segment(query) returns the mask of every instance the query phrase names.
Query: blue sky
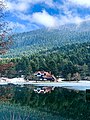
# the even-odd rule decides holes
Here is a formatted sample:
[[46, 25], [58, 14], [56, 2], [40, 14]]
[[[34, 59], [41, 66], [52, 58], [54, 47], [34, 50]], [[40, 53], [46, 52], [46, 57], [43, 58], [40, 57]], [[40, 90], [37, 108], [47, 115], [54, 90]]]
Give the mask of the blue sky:
[[9, 23], [9, 26], [14, 29], [15, 32], [22, 32], [29, 31], [42, 28], [58, 28], [62, 25], [67, 24], [71, 24], [75, 23], [75, 24], [79, 25], [84, 21], [90, 20], [90, 0], [4, 0], [7, 7], [8, 16], [6, 17], [6, 21], [10, 22]]

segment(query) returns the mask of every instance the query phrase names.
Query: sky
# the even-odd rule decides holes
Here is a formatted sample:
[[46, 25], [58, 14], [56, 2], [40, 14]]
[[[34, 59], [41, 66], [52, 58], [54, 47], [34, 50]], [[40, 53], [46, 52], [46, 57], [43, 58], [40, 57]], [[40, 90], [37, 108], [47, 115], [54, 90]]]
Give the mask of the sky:
[[61, 27], [61, 25], [68, 24], [74, 24], [80, 25], [83, 21], [87, 21], [90, 20], [90, 0], [4, 0], [4, 1], [6, 5], [6, 10], [7, 14], [6, 18], [5, 18], [7, 22], [8, 22], [10, 27], [16, 32], [24, 32], [38, 29], [43, 28], [48, 28], [52, 29]]

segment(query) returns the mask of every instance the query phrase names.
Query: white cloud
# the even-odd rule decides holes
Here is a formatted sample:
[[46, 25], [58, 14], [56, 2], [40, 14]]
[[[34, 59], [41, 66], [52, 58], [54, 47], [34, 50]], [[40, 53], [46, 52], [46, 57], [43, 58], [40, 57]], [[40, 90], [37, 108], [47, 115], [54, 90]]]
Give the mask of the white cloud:
[[83, 19], [78, 16], [61, 16], [60, 19], [60, 25], [69, 24], [77, 24], [77, 25], [84, 21], [84, 19]]
[[16, 16], [22, 20], [27, 21], [32, 24], [34, 25], [35, 24], [40, 26], [41, 25], [45, 27], [50, 27], [51, 28], [58, 27], [58, 22], [59, 24], [58, 20], [59, 22], [58, 17], [52, 16], [47, 12], [44, 10], [42, 12], [38, 12], [34, 13], [31, 15], [26, 15], [23, 13], [16, 14], [18, 15]]
[[15, 13], [15, 16], [21, 19], [22, 20], [27, 21], [31, 21], [32, 17], [31, 15], [27, 14], [27, 15], [23, 13]]
[[21, 2], [22, 3], [18, 2], [19, 3], [13, 2], [6, 2], [7, 6], [7, 9], [11, 11], [18, 11], [22, 12], [28, 10], [29, 6], [27, 3]]
[[90, 7], [90, 0], [67, 0], [75, 4], [80, 5], [86, 7]]
[[[90, 15], [88, 15], [84, 14], [82, 18], [81, 15], [81, 13], [78, 13], [77, 10], [77, 5], [84, 5], [82, 6], [86, 7], [90, 5], [90, 0], [67, 0], [65, 1], [63, 0], [63, 4], [62, 5], [60, 4], [56, 4], [56, 7], [60, 10], [58, 11], [63, 11], [64, 15], [60, 14], [58, 16], [59, 21], [60, 20], [58, 24], [60, 25], [65, 24], [71, 24], [69, 23], [74, 24], [80, 25], [82, 22], [90, 20]], [[83, 10], [83, 7], [82, 8]]]
[[[57, 2], [55, 3], [54, 4], [53, 0], [8, 0], [7, 5], [8, 9], [12, 12], [14, 16], [18, 17], [20, 20], [21, 22], [21, 20], [27, 22], [28, 25], [21, 24], [17, 22], [18, 23], [13, 23], [12, 21], [11, 25], [14, 26], [14, 25], [18, 27], [17, 28], [18, 30], [19, 28], [25, 31], [27, 28], [29, 31], [29, 26], [32, 30], [34, 26], [34, 28], [38, 28], [38, 26], [42, 26], [50, 28], [57, 28], [62, 25], [67, 24], [73, 23], [78, 24], [78, 25], [84, 21], [90, 20], [90, 16], [84, 16], [83, 18], [81, 17], [80, 16], [77, 12], [77, 5], [83, 6], [86, 7], [90, 7], [90, 0], [63, 0], [63, 4], [62, 5]], [[38, 3], [44, 3], [50, 7], [54, 7], [54, 9], [56, 8], [58, 9], [60, 13], [59, 14], [55, 16], [56, 15], [51, 15], [47, 12], [44, 10], [40, 12], [36, 12], [32, 14], [25, 14], [32, 5], [34, 5]], [[61, 14], [62, 10], [64, 14]], [[71, 8], [73, 9], [68, 9]], [[75, 7], [76, 5], [76, 9]], [[14, 28], [16, 29], [16, 27]]]
[[12, 27], [12, 31], [15, 32], [19, 30], [22, 31], [26, 30], [26, 26], [23, 24], [17, 23], [19, 22], [14, 22], [8, 21], [8, 25], [11, 29]]
[[11, 0], [13, 1], [9, 0], [6, 0], [6, 2], [8, 10], [10, 10], [12, 13], [12, 11], [16, 11], [21, 12], [26, 11], [33, 5], [39, 3], [44, 3], [50, 6], [51, 7], [55, 6], [54, 5], [53, 0]]
[[53, 6], [54, 5], [53, 0], [17, 0], [20, 2], [28, 3], [32, 4], [43, 3], [48, 4], [46, 5]]
[[12, 30], [11, 32], [21, 32], [30, 31], [35, 29], [39, 29], [39, 26], [32, 23], [20, 24], [22, 23], [16, 22], [7, 21], [8, 23], [9, 28], [13, 29]]
[[38, 12], [33, 14], [32, 17], [32, 22], [43, 25], [43, 26], [48, 27], [57, 27], [58, 23], [57, 25], [57, 18], [48, 14], [44, 9], [42, 12]]
[[22, 13], [20, 13], [16, 16], [18, 17], [22, 20], [24, 20], [31, 24], [40, 26], [41, 25], [45, 27], [52, 28], [57, 28], [61, 26], [61, 25], [68, 24], [75, 24], [79, 25], [80, 24], [84, 21], [90, 20], [90, 16], [85, 16], [87, 17], [82, 18], [77, 14], [73, 14], [73, 13], [67, 10], [68, 11], [64, 13], [66, 14], [64, 15], [59, 14], [58, 16], [52, 16], [47, 12], [44, 10], [42, 12], [38, 12], [34, 13], [31, 15], [26, 15]]

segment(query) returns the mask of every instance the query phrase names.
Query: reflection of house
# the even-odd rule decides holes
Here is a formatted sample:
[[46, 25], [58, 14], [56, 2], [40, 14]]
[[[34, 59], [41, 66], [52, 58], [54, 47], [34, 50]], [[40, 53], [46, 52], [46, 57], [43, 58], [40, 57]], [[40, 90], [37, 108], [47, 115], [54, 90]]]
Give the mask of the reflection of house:
[[39, 94], [40, 93], [45, 93], [43, 94], [47, 93], [51, 93], [52, 90], [54, 90], [54, 87], [42, 87], [40, 88], [41, 87], [34, 89], [34, 92]]
[[53, 74], [52, 76], [51, 73], [43, 71], [38, 71], [33, 74], [38, 78], [40, 79], [38, 80], [45, 80], [48, 81], [46, 80], [51, 81], [55, 81], [56, 79]]

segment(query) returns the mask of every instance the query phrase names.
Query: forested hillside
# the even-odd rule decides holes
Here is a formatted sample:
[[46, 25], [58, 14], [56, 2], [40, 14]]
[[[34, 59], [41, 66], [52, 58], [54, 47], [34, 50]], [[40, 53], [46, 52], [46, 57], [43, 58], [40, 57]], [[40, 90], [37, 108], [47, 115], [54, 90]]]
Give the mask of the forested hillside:
[[89, 42], [90, 40], [90, 21], [86, 22], [81, 23], [83, 24], [77, 25], [74, 24], [70, 25], [64, 25], [62, 26], [58, 29], [41, 29], [33, 31], [22, 33], [17, 34], [13, 35], [13, 43], [11, 48], [7, 55], [4, 56], [11, 57], [16, 57], [16, 56], [20, 57], [20, 55], [27, 55], [27, 56], [31, 54], [36, 53], [40, 51], [46, 51], [52, 49], [54, 47], [59, 47], [64, 46], [68, 44], [81, 43], [85, 42]]
[[83, 23], [77, 26], [73, 24], [74, 25], [65, 25], [61, 27], [59, 28], [61, 29], [42, 29], [34, 31], [18, 34], [14, 35], [13, 38], [13, 44], [10, 49], [8, 53], [2, 56], [3, 57], [7, 57], [10, 59], [3, 60], [1, 64], [2, 64], [11, 60], [15, 65], [9, 69], [1, 73], [3, 75], [10, 77], [16, 77], [22, 75], [22, 74], [26, 76], [25, 77], [32, 75], [35, 71], [42, 70], [49, 71], [56, 76], [62, 76], [67, 79], [70, 80], [70, 79], [74, 80], [77, 75], [78, 77], [78, 79], [85, 79], [85, 77], [88, 77], [89, 80], [90, 78], [89, 79], [90, 73], [90, 22], [83, 22]]
[[11, 63], [12, 62], [16, 65], [7, 70], [7, 72], [1, 73], [9, 77], [13, 77], [22, 75], [22, 74], [26, 76], [31, 75], [35, 72], [39, 70], [52, 71], [50, 72], [56, 76], [62, 76], [68, 80], [73, 79], [74, 79], [77, 74], [78, 74], [78, 79], [84, 78], [90, 76], [90, 44], [89, 42], [87, 43], [78, 44], [67, 45], [60, 48], [56, 47], [58, 48], [55, 47], [51, 50], [46, 51], [42, 51], [36, 54], [28, 56], [29, 57], [24, 56], [21, 58], [15, 58], [11, 59]]

